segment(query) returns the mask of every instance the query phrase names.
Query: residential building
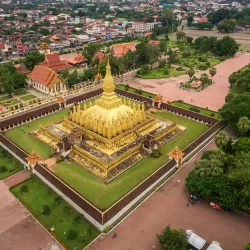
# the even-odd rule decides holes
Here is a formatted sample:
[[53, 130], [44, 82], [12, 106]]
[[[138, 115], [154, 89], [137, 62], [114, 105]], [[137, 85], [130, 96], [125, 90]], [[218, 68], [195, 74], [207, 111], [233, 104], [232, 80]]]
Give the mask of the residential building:
[[137, 22], [136, 23], [135, 21], [132, 25], [132, 29], [136, 32], [138, 33], [142, 33], [152, 30], [154, 27], [154, 23]]
[[48, 21], [52, 24], [55, 24], [58, 20], [58, 16], [52, 15], [44, 15], [46, 16], [42, 16], [40, 20], [43, 21], [47, 20]]

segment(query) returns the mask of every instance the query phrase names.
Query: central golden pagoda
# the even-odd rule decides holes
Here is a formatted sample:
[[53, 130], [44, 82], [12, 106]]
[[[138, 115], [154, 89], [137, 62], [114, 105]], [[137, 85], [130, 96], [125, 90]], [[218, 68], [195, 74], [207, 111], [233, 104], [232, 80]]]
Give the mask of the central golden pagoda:
[[148, 155], [149, 151], [144, 149], [144, 145], [160, 145], [176, 135], [180, 130], [176, 123], [168, 120], [156, 119], [152, 113], [146, 111], [144, 103], [124, 97], [118, 96], [115, 92], [115, 86], [110, 67], [109, 62], [106, 67], [106, 74], [103, 83], [103, 93], [99, 98], [95, 99], [93, 105], [92, 100], [74, 105], [72, 113], [59, 121], [53, 122], [41, 127], [36, 135], [41, 140], [58, 150], [57, 146], [61, 150], [70, 151], [69, 158], [95, 175], [103, 181], [107, 182], [127, 169]]

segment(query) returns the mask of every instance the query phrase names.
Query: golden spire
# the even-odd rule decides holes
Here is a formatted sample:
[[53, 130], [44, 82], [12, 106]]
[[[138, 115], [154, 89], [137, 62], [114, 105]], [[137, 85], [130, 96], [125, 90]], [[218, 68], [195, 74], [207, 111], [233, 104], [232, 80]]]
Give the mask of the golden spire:
[[110, 94], [108, 93], [113, 93], [115, 89], [115, 86], [113, 78], [111, 74], [111, 70], [109, 62], [109, 58], [107, 64], [106, 69], [106, 73], [103, 83], [103, 90], [104, 92]]

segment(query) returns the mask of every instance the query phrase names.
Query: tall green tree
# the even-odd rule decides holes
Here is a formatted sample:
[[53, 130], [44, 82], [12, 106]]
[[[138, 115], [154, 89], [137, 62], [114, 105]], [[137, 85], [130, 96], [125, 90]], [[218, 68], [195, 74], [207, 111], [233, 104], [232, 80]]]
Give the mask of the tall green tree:
[[222, 56], [226, 56], [231, 57], [235, 55], [239, 48], [239, 46], [233, 37], [226, 36], [216, 42], [216, 46], [215, 50], [217, 55]]
[[241, 135], [243, 135], [247, 133], [249, 130], [250, 132], [250, 119], [247, 117], [241, 117], [239, 120], [238, 124], [237, 122], [237, 127]]
[[186, 235], [184, 231], [171, 228], [170, 229], [170, 225], [168, 225], [162, 232], [160, 235], [157, 235], [158, 240], [163, 250], [185, 250], [187, 246], [188, 243]]
[[193, 68], [191, 68], [189, 69], [188, 69], [187, 73], [190, 78], [190, 80], [191, 82], [193, 75], [194, 77], [195, 71]]
[[215, 74], [216, 76], [217, 71], [218, 70], [214, 67], [213, 67], [209, 69], [209, 73], [211, 76], [212, 79]]
[[215, 142], [217, 146], [221, 149], [224, 149], [227, 145], [230, 140], [230, 138], [225, 131], [220, 131], [215, 137]]
[[39, 53], [40, 52], [34, 51], [32, 52], [31, 52], [27, 54], [25, 60], [24, 58], [24, 63], [27, 68], [27, 69], [32, 70], [33, 70], [33, 68], [41, 62], [44, 61], [44, 55]]

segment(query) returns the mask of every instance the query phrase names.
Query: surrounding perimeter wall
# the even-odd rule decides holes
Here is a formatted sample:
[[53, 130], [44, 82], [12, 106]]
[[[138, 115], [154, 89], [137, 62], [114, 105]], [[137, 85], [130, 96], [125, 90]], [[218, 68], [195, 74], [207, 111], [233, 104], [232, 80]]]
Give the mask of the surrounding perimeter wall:
[[[67, 197], [67, 201], [79, 211], [83, 211], [87, 214], [86, 218], [100, 229], [103, 229], [105, 224], [109, 224], [114, 222], [114, 217], [117, 220], [130, 209], [131, 209], [138, 197], [145, 194], [146, 189], [148, 193], [150, 189], [157, 184], [161, 177], [165, 176], [171, 169], [175, 168], [176, 164], [175, 160], [170, 160], [152, 174], [145, 180], [138, 185], [113, 205], [106, 210], [100, 210], [89, 201], [81, 196], [77, 191], [67, 185], [50, 171], [46, 168], [38, 164], [35, 166], [35, 170], [40, 178], [47, 182], [51, 183], [51, 187], [60, 194]], [[183, 150], [186, 157], [200, 146], [204, 144], [208, 138], [209, 138], [223, 126], [223, 122], [211, 117], [206, 116], [187, 110], [167, 104], [161, 104], [161, 108], [188, 118], [204, 122], [211, 125], [211, 127]], [[0, 119], [0, 129], [6, 129], [18, 125], [33, 119], [36, 119], [49, 113], [59, 110], [59, 105], [55, 103], [45, 107], [41, 107], [40, 109], [21, 114], [15, 117], [2, 121]], [[2, 134], [0, 134], [0, 143], [9, 149], [10, 152], [16, 157], [23, 162], [26, 162], [27, 154]], [[102, 93], [100, 89], [80, 96], [69, 98], [67, 101], [67, 105], [87, 99], [91, 98]], [[117, 93], [131, 98], [146, 102], [148, 105], [152, 105], [152, 100], [148, 98], [121, 90], [117, 90]]]

